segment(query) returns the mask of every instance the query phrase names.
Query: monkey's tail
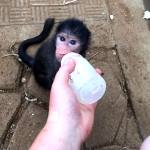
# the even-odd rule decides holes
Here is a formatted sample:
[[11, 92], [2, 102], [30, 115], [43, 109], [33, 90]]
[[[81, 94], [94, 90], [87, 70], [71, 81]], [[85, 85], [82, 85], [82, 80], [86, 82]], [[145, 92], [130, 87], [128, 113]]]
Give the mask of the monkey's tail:
[[27, 48], [32, 45], [39, 43], [45, 40], [48, 36], [54, 24], [54, 20], [53, 18], [49, 18], [45, 20], [44, 26], [42, 32], [37, 36], [26, 40], [21, 43], [19, 47], [18, 54], [21, 59], [24, 63], [30, 67], [32, 67], [34, 62], [34, 58], [28, 55], [27, 52]]

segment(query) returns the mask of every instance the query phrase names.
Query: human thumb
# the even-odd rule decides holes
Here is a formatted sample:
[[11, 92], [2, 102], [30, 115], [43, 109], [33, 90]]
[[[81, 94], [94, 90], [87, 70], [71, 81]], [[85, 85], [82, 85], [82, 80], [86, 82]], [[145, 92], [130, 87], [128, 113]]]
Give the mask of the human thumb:
[[68, 82], [70, 75], [73, 71], [75, 67], [75, 61], [71, 59], [69, 60], [64, 64], [62, 65], [56, 75], [54, 80], [54, 84], [64, 84], [62, 85], [67, 84], [68, 84]]

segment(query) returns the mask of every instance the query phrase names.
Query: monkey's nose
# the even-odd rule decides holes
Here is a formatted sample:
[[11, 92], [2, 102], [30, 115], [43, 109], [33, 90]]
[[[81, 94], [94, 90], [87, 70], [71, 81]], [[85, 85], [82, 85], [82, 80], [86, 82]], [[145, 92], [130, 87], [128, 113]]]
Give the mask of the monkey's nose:
[[70, 49], [67, 47], [61, 47], [57, 52], [61, 54], [66, 54], [70, 52]]

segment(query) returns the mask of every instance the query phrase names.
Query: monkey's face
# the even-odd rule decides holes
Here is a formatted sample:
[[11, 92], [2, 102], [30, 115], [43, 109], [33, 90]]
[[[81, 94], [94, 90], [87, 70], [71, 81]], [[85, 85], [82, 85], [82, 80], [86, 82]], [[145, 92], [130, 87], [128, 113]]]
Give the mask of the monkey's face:
[[62, 33], [64, 32], [57, 34], [56, 39], [56, 57], [58, 61], [61, 61], [62, 57], [66, 54], [71, 53], [69, 52], [74, 52], [79, 53], [80, 51], [81, 45], [80, 41], [77, 37], [67, 33]]

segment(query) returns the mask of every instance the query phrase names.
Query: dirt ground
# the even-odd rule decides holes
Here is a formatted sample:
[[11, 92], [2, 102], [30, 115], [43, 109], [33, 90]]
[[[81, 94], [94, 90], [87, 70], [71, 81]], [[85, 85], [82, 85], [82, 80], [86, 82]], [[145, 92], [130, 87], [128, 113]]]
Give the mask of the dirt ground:
[[[46, 18], [51, 17], [56, 19], [55, 27], [59, 21], [72, 17], [75, 17], [84, 21], [92, 33], [92, 40], [91, 45], [88, 51], [87, 58], [94, 66], [101, 68], [104, 72], [104, 78], [107, 84], [107, 89], [104, 97], [100, 100], [96, 109], [94, 126], [91, 135], [82, 146], [81, 150], [138, 150], [142, 142], [150, 133], [150, 72], [150, 32], [148, 26], [149, 22], [143, 19], [144, 11], [150, 7], [148, 1], [132, 0], [77, 0], [75, 3], [63, 4], [63, 0], [10, 0], [1, 0], [0, 3], [0, 149], [19, 150], [27, 150], [45, 123], [48, 111], [48, 99], [49, 93], [37, 85], [30, 69], [17, 60], [17, 53], [19, 44], [24, 40], [30, 38], [39, 34], [43, 27], [43, 24]], [[29, 48], [29, 54], [33, 55], [40, 44]]]

